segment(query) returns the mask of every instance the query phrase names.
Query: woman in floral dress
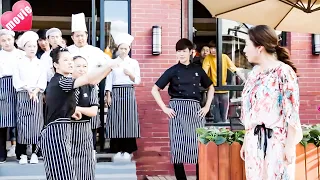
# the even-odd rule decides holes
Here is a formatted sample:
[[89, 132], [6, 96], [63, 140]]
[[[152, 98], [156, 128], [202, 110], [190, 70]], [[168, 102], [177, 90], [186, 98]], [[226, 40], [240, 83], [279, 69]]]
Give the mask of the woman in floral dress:
[[274, 30], [264, 25], [260, 25], [250, 29], [248, 33], [249, 37], [246, 43], [245, 52], [249, 62], [256, 65], [250, 73], [242, 93], [243, 102], [241, 119], [245, 127], [246, 131], [244, 142], [241, 151], [241, 157], [245, 162], [246, 176], [247, 180], [294, 180], [294, 170], [290, 167], [295, 165], [295, 148], [302, 138], [302, 131], [299, 116], [299, 90], [296, 72], [296, 68], [290, 60], [288, 51], [284, 48], [278, 45], [278, 39]]

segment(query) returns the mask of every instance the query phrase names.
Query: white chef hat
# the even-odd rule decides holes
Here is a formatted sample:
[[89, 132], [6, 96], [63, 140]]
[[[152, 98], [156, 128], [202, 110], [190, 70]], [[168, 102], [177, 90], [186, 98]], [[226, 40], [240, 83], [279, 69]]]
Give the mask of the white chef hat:
[[72, 14], [72, 24], [71, 31], [74, 32], [79, 31], [83, 31], [87, 32], [86, 21], [85, 22], [85, 17], [84, 13], [81, 13], [77, 14]]
[[46, 38], [48, 38], [50, 36], [56, 36], [54, 35], [62, 36], [62, 33], [60, 29], [56, 28], [50, 28], [46, 33]]
[[134, 37], [129, 34], [125, 33], [113, 33], [113, 38], [116, 45], [118, 46], [122, 44], [126, 44], [130, 46], [134, 39]]
[[12, 35], [14, 37], [15, 36], [15, 32], [11, 30], [5, 29], [1, 29], [0, 32], [0, 36], [5, 35]]
[[17, 39], [17, 44], [19, 48], [23, 49], [27, 42], [32, 41], [37, 41], [39, 38], [38, 34], [32, 31], [28, 31], [24, 33], [19, 37], [18, 41]]

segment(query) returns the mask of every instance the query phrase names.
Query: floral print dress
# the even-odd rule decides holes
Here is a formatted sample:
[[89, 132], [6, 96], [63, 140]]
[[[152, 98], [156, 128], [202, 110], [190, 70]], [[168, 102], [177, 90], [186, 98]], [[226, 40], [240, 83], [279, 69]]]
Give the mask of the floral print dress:
[[[288, 164], [285, 160], [284, 150], [288, 128], [288, 124], [296, 129], [296, 137], [292, 137], [297, 145], [302, 138], [302, 133], [299, 115], [299, 89], [296, 74], [290, 66], [281, 62], [277, 67], [263, 71], [259, 70], [259, 66], [255, 66], [250, 73], [242, 93], [243, 103], [242, 107], [241, 120], [244, 125], [246, 130], [244, 147], [245, 149], [245, 162], [246, 176], [247, 180], [291, 180], [294, 176], [294, 170], [289, 172]], [[263, 126], [258, 133], [256, 127]]]

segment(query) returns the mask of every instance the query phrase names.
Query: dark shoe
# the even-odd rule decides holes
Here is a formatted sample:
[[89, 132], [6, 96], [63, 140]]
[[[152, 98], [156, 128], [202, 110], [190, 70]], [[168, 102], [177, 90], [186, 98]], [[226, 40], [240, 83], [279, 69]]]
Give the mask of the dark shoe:
[[0, 164], [2, 164], [6, 162], [6, 159], [5, 158], [1, 158], [0, 160]]

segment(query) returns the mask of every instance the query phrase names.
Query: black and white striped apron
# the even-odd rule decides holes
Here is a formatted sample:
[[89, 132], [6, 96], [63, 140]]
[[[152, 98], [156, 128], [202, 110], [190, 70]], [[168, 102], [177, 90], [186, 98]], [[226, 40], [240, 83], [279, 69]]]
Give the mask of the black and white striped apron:
[[70, 119], [68, 118], [60, 118], [50, 123], [45, 127], [41, 133], [41, 138], [39, 142], [39, 147], [41, 150], [43, 156], [44, 162], [45, 171], [47, 180], [76, 180], [75, 170], [73, 165], [73, 161], [71, 153], [71, 139], [72, 135]]
[[91, 118], [90, 121], [91, 125], [91, 129], [98, 129], [99, 128], [101, 124], [100, 119], [100, 112], [98, 111], [97, 115]]
[[95, 160], [93, 157], [93, 141], [90, 121], [88, 120], [81, 120], [77, 121], [72, 119], [71, 124], [72, 137], [71, 140], [71, 155], [73, 160], [73, 164], [77, 180], [94, 180], [95, 174]]
[[200, 102], [195, 100], [187, 99], [171, 99], [169, 103], [169, 107], [175, 111], [176, 115], [174, 118], [170, 119], [169, 124], [170, 149], [171, 151], [171, 163], [175, 164], [182, 163], [192, 164], [196, 164], [198, 159], [198, 137], [196, 133], [196, 129], [205, 126], [205, 118], [198, 115], [198, 111], [201, 109]]
[[112, 92], [112, 101], [111, 106], [108, 113], [108, 119], [106, 125], [106, 138], [136, 138], [140, 137], [140, 126], [138, 116], [136, 99], [133, 85], [113, 85]]
[[39, 102], [34, 102], [34, 101], [30, 99], [29, 94], [27, 91], [21, 91], [17, 92], [17, 134], [18, 132], [17, 141], [20, 144], [37, 144], [41, 131], [43, 128], [44, 123], [43, 114], [43, 95], [42, 93], [38, 93], [38, 98]]
[[[100, 112], [98, 109], [97, 115], [93, 117], [90, 119], [91, 125], [91, 129], [97, 129], [99, 128], [101, 124], [100, 119]], [[99, 101], [99, 88], [96, 84], [95, 87], [97, 89], [96, 93], [98, 94], [96, 94], [98, 98], [98, 103]]]
[[17, 96], [15, 88], [13, 86], [12, 80], [12, 76], [6, 76], [1, 78], [0, 79], [0, 107], [1, 111], [0, 118], [0, 128], [7, 127], [15, 127], [16, 125], [16, 110]]

